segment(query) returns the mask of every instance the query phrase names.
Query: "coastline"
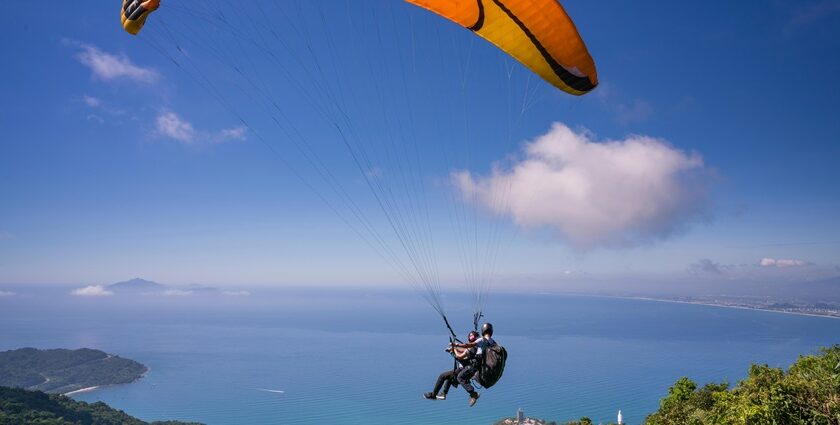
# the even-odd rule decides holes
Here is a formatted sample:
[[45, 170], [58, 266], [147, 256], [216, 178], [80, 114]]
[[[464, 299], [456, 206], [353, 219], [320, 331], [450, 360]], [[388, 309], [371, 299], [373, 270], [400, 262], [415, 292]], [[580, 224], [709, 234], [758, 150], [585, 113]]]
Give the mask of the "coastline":
[[810, 313], [795, 312], [753, 307], [742, 306], [721, 304], [697, 301], [686, 301], [649, 297], [627, 296], [606, 296], [604, 297], [613, 298], [649, 301], [697, 305], [723, 308], [727, 308], [766, 312], [784, 314], [823, 318], [840, 320], [840, 317], [836, 316]]
[[698, 301], [688, 301], [665, 298], [660, 298], [648, 296], [618, 295], [612, 295], [589, 293], [584, 293], [572, 292], [568, 293], [558, 292], [542, 292], [541, 295], [570, 296], [631, 300], [684, 304], [699, 305], [712, 307], [727, 308], [776, 313], [803, 316], [832, 319], [840, 320], [840, 316], [825, 314], [820, 314], [788, 311], [764, 308], [724, 304], [718, 304], [710, 302]]
[[90, 392], [106, 387], [112, 387], [120, 385], [129, 385], [134, 383], [147, 376], [147, 374], [151, 371], [150, 367], [144, 365], [146, 369], [141, 375], [132, 381], [128, 383], [117, 384], [103, 385], [92, 386], [83, 388], [65, 393], [60, 394], [66, 396], [71, 396], [77, 394], [83, 393]]

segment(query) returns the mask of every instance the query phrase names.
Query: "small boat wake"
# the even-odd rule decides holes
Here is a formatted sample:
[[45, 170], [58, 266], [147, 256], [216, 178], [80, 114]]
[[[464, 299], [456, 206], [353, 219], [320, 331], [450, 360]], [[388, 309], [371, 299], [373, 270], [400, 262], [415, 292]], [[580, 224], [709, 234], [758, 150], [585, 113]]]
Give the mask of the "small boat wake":
[[282, 390], [267, 389], [261, 388], [255, 388], [255, 390], [265, 392], [275, 393], [282, 394], [286, 392]]

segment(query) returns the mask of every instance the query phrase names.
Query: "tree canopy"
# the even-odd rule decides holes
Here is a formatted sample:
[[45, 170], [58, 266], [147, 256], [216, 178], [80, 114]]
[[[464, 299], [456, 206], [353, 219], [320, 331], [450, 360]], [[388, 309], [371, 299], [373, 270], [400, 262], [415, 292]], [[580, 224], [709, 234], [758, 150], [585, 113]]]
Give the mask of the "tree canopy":
[[802, 356], [786, 371], [766, 365], [752, 365], [746, 378], [732, 388], [726, 383], [711, 383], [699, 388], [696, 383], [685, 377], [681, 378], [670, 388], [667, 396], [661, 400], [659, 409], [646, 418], [645, 425], [745, 425], [749, 424], [808, 425], [840, 425], [840, 345], [821, 349], [820, 354]]

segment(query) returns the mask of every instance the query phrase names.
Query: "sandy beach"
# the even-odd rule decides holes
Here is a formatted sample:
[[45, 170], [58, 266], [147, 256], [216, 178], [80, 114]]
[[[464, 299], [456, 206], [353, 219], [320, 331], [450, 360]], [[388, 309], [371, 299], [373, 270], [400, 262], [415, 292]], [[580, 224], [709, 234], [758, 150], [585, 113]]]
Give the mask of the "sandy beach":
[[99, 386], [90, 386], [92, 387], [87, 387], [76, 390], [69, 392], [61, 394], [63, 395], [68, 396], [79, 393], [89, 392], [95, 390], [99, 388]]

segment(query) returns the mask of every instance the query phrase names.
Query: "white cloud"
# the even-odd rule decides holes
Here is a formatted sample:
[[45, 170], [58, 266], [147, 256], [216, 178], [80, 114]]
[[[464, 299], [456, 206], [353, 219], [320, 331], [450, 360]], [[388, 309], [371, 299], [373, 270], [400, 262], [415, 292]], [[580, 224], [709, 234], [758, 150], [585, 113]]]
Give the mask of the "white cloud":
[[92, 108], [96, 108], [100, 106], [102, 104], [101, 100], [95, 97], [86, 95], [84, 96], [83, 97], [83, 102], [88, 106]]
[[699, 155], [686, 153], [668, 145], [665, 141], [641, 135], [630, 136], [623, 140], [595, 142], [588, 131], [576, 132], [557, 122], [548, 133], [525, 146], [525, 158], [514, 162], [508, 170], [496, 166], [490, 176], [473, 176], [467, 170], [453, 173], [452, 178], [465, 200], [475, 200], [494, 212], [511, 216], [517, 224], [526, 229], [548, 228], [557, 236], [580, 248], [586, 249], [598, 246], [623, 246], [643, 243], [652, 239], [667, 237], [704, 212], [707, 204], [707, 187], [710, 174]]
[[4, 291], [0, 290], [0, 297], [9, 297], [14, 296], [17, 294], [14, 292], [8, 291]]
[[247, 129], [243, 126], [234, 128], [221, 130], [220, 135], [222, 141], [233, 140], [244, 140]]
[[161, 135], [186, 143], [191, 143], [194, 141], [196, 133], [191, 123], [182, 120], [178, 115], [173, 112], [164, 112], [157, 117], [157, 130]]
[[774, 267], [778, 268], [797, 267], [807, 266], [813, 264], [807, 261], [795, 259], [782, 259], [766, 258], [762, 258], [759, 262], [760, 267]]
[[222, 291], [223, 295], [230, 296], [249, 296], [252, 294], [248, 291]]
[[188, 296], [193, 294], [193, 292], [191, 291], [186, 290], [170, 289], [171, 290], [167, 290], [163, 291], [163, 295], [168, 296]]
[[78, 42], [66, 40], [65, 43], [78, 48], [82, 50], [76, 56], [77, 59], [91, 70], [95, 76], [104, 80], [109, 80], [126, 79], [143, 83], [152, 83], [158, 80], [160, 76], [156, 71], [150, 68], [146, 68], [133, 64], [129, 58], [125, 55], [117, 55], [105, 52], [95, 46]]
[[210, 132], [197, 131], [191, 123], [182, 118], [174, 112], [170, 111], [165, 111], [158, 115], [156, 122], [156, 130], [159, 135], [179, 141], [186, 144], [207, 143], [216, 144], [234, 140], [244, 140], [247, 130], [244, 126], [227, 129], [224, 129], [216, 133]]
[[76, 289], [72, 291], [72, 295], [83, 296], [112, 296], [113, 292], [107, 290], [101, 285], [91, 285], [85, 287]]

